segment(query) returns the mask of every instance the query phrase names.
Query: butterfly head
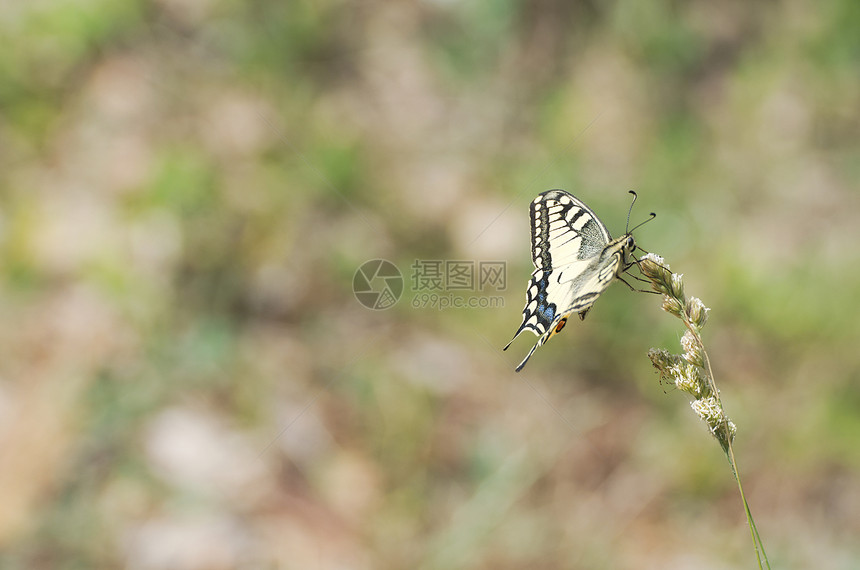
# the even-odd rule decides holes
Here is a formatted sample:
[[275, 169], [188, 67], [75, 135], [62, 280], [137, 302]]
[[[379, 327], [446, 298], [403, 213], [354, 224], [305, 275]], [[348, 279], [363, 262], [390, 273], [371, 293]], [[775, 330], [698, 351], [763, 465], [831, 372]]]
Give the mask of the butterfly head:
[[636, 248], [635, 240], [632, 234], [627, 234], [622, 244], [623, 260], [623, 265], [627, 265], [630, 261], [631, 257], [633, 257], [633, 253]]

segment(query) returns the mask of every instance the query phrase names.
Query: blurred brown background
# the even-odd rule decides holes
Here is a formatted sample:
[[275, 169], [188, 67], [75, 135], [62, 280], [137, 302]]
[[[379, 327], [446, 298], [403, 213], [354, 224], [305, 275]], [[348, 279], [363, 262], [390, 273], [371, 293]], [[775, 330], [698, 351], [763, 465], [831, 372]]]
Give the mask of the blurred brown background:
[[[636, 231], [638, 244], [663, 256], [713, 311], [705, 335], [728, 412], [739, 428], [736, 451], [750, 505], [774, 568], [860, 568], [860, 328], [857, 323], [860, 226], [860, 4], [849, 0], [715, 3], [428, 0], [421, 2], [162, 0], [73, 0], [0, 5], [0, 201], [0, 567], [176, 569], [753, 568], [756, 560], [728, 463], [681, 393], [659, 384], [645, 353], [652, 346], [678, 351], [679, 323], [659, 310], [659, 299], [614, 284], [583, 323], [576, 322], [537, 352], [521, 375], [512, 371], [534, 340], [532, 336], [500, 352], [519, 324], [530, 263], [527, 206], [538, 191], [566, 188], [591, 205], [615, 235], [623, 231], [631, 188], [639, 192], [633, 222], [657, 211], [657, 219]], [[505, 261], [507, 282], [500, 307], [440, 310], [425, 306], [411, 279], [415, 260]], [[353, 296], [353, 275], [365, 261], [380, 258], [394, 262], [405, 277], [402, 298], [388, 310], [367, 310]], [[484, 298], [488, 291], [444, 291], [444, 296]]]

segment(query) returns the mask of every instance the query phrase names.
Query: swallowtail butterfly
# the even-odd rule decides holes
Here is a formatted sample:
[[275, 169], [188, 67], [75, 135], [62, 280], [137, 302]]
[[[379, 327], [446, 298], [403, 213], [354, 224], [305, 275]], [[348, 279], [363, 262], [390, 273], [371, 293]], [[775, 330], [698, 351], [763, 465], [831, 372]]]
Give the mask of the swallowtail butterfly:
[[505, 351], [522, 332], [527, 330], [540, 337], [516, 369], [520, 371], [535, 351], [564, 327], [571, 313], [577, 313], [583, 320], [601, 293], [635, 263], [632, 253], [636, 246], [630, 231], [613, 240], [605, 226], [588, 206], [566, 191], [556, 189], [543, 192], [531, 202], [530, 211], [533, 262], [536, 269], [533, 273], [527, 289], [527, 299], [523, 314], [523, 321]]

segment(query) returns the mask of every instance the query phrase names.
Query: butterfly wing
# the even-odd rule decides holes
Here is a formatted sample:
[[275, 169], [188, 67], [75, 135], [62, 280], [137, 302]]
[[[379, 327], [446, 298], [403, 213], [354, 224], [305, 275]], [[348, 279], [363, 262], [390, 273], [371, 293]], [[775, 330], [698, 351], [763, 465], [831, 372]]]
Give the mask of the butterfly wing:
[[613, 242], [606, 228], [590, 208], [573, 196], [563, 190], [551, 190], [540, 194], [530, 204], [530, 215], [532, 235], [532, 258], [536, 268], [529, 283], [522, 322], [513, 339], [527, 329], [540, 337], [516, 370], [520, 371], [535, 350], [561, 329], [571, 313], [576, 312], [583, 318], [598, 297], [620, 272], [624, 259], [624, 251], [627, 235]]
[[591, 209], [575, 197], [563, 190], [549, 190], [538, 195], [530, 204], [530, 216], [532, 239], [532, 258], [536, 269], [550, 269], [579, 261], [587, 260], [600, 254], [611, 238], [606, 228]]

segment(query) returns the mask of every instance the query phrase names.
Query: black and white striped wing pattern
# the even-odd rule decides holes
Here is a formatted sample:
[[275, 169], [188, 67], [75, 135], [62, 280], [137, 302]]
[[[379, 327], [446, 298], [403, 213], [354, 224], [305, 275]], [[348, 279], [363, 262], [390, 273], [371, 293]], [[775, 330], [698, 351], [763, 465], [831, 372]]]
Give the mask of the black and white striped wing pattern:
[[601, 293], [624, 271], [628, 253], [632, 251], [632, 238], [627, 235], [613, 241], [606, 228], [589, 207], [564, 190], [549, 190], [538, 195], [530, 205], [533, 262], [536, 268], [528, 285], [526, 305], [523, 311], [523, 320], [513, 339], [526, 330], [540, 336], [538, 341], [516, 369], [521, 370], [535, 350], [563, 328], [569, 315], [575, 311], [582, 319]]

